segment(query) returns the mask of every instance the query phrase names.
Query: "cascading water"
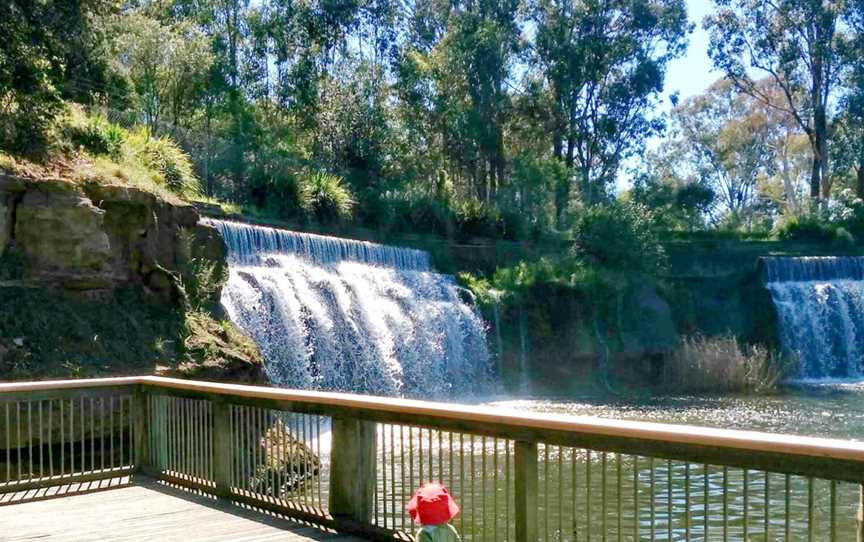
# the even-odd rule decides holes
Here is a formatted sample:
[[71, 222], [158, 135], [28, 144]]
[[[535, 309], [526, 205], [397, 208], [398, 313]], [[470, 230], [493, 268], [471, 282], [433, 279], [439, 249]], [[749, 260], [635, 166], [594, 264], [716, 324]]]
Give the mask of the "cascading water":
[[800, 376], [806, 378], [853, 378], [864, 377], [864, 269], [864, 257], [772, 257], [764, 259], [767, 287], [771, 293], [778, 314], [780, 337], [783, 349], [798, 359]]
[[253, 337], [264, 355], [268, 376], [273, 383], [285, 387], [360, 392], [394, 396], [459, 397], [490, 392], [494, 378], [485, 335], [485, 324], [472, 307], [463, 302], [453, 277], [433, 272], [427, 252], [416, 250], [217, 220], [207, 220], [222, 233], [228, 247], [230, 275], [221, 300], [231, 319]]

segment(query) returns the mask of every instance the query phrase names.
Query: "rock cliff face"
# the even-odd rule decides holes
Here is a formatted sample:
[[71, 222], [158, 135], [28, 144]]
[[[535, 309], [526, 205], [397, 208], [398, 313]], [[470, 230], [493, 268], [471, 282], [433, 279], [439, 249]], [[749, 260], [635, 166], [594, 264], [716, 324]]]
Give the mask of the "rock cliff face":
[[226, 248], [216, 229], [199, 223], [199, 213], [190, 205], [166, 200], [137, 188], [75, 183], [62, 179], [32, 179], [0, 174], [0, 307], [0, 380], [153, 373], [184, 377], [261, 383], [265, 381], [260, 355], [253, 343], [226, 320], [218, 307], [219, 292], [227, 272]]
[[166, 202], [149, 193], [135, 188], [99, 185], [79, 185], [60, 179], [36, 180], [0, 175], [0, 256], [11, 249], [19, 251], [24, 260], [22, 280], [70, 290], [91, 292], [110, 291], [121, 286], [140, 285], [156, 295], [170, 297], [178, 295], [177, 273], [193, 258], [206, 259], [216, 266], [226, 266], [224, 248], [214, 228], [198, 223], [198, 214], [193, 206]]

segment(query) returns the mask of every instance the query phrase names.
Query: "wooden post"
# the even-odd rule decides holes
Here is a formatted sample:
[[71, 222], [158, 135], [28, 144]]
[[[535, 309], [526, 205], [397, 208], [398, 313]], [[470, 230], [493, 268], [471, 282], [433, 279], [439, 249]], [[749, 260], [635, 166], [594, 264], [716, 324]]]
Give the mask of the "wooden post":
[[355, 529], [372, 523], [374, 490], [376, 479], [376, 435], [377, 427], [375, 423], [354, 419], [333, 417], [332, 424], [329, 509], [333, 517], [349, 527]]
[[515, 441], [515, 448], [515, 536], [516, 542], [536, 542], [538, 538], [537, 505], [538, 483], [538, 451], [537, 444], [532, 442]]
[[232, 438], [231, 409], [229, 403], [217, 400], [212, 403], [213, 413], [213, 469], [216, 495], [220, 497], [229, 497], [231, 493]]
[[148, 406], [148, 396], [143, 390], [142, 386], [136, 386], [133, 396], [131, 417], [132, 416], [131, 432], [134, 468], [137, 473], [145, 473], [151, 465], [151, 461], [149, 447], [149, 433], [150, 429], [148, 421], [149, 417]]

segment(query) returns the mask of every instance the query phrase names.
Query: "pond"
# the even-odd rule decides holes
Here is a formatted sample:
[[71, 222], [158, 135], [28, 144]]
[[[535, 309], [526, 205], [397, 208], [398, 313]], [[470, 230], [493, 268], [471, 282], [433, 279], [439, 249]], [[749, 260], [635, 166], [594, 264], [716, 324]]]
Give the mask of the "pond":
[[810, 436], [864, 440], [864, 381], [813, 381], [795, 383], [785, 386], [777, 394], [752, 396], [716, 395], [629, 398], [588, 392], [578, 397], [505, 400], [491, 401], [490, 405], [520, 410], [668, 423], [697, 425], [730, 429], [754, 430]]

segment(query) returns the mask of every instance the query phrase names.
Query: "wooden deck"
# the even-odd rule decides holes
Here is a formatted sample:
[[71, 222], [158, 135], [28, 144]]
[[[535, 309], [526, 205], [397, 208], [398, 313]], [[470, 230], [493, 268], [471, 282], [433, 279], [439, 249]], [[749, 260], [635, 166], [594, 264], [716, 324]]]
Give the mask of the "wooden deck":
[[140, 479], [133, 483], [109, 490], [25, 502], [33, 496], [20, 495], [25, 501], [19, 504], [3, 499], [6, 505], [0, 507], [0, 541], [154, 541], [211, 542], [270, 541], [291, 542], [314, 541], [343, 542], [361, 542], [358, 538], [319, 531], [315, 528], [300, 526], [287, 520], [245, 509], [205, 496], [167, 486], [148, 479]]

